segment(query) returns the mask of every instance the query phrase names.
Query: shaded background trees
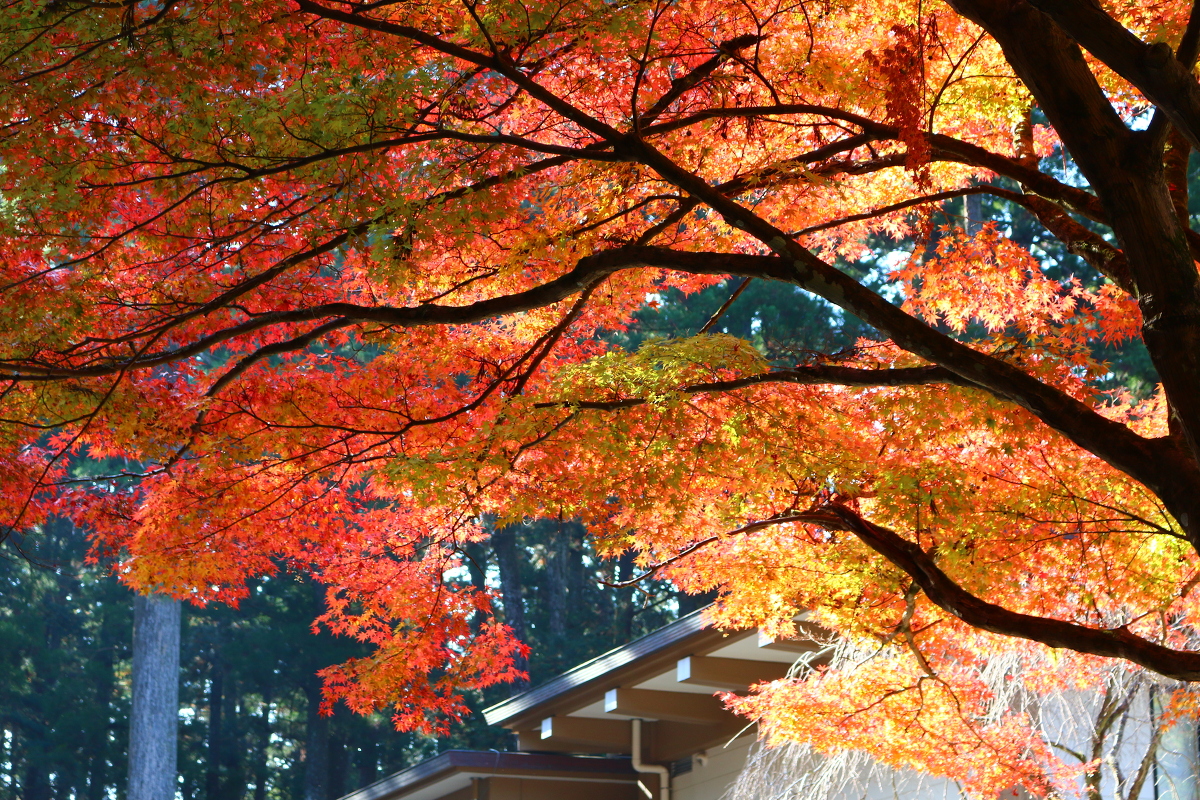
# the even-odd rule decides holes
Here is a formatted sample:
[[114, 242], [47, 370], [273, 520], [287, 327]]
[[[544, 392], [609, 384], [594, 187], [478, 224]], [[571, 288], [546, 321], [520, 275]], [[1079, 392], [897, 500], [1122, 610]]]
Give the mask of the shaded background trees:
[[[434, 739], [394, 731], [386, 715], [356, 716], [340, 706], [331, 717], [319, 716], [320, 669], [366, 653], [365, 645], [310, 629], [323, 604], [322, 588], [312, 582], [284, 572], [255, 582], [239, 608], [185, 605], [181, 651], [179, 790], [184, 800], [324, 800], [337, 797], [449, 747], [507, 748], [507, 734], [486, 727], [479, 715], [472, 716], [449, 737]], [[0, 798], [98, 800], [125, 792], [133, 595], [102, 565], [88, 565], [86, 535], [59, 519], [6, 546], [0, 572]], [[632, 557], [602, 561], [584, 540], [582, 526], [572, 521], [542, 520], [506, 528], [498, 546], [473, 545], [460, 579], [482, 581], [496, 592], [501, 616], [517, 614], [521, 633], [533, 649], [528, 668], [534, 683], [664, 624], [704, 602], [704, 598], [683, 597], [661, 581], [622, 589], [607, 585], [633, 576]], [[503, 698], [521, 686], [500, 686], [470, 699], [476, 709]]]
[[132, 627], [132, 594], [102, 570], [85, 567], [86, 541], [69, 524], [54, 520], [36, 536], [14, 537], [0, 559], [0, 796], [34, 800], [72, 796], [94, 800], [105, 797], [108, 786], [124, 786], [127, 727], [129, 650]]

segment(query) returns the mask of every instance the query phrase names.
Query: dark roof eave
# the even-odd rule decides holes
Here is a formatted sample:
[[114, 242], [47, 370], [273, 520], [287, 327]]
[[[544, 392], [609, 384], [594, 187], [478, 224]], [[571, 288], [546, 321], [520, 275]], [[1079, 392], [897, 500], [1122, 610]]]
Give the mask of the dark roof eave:
[[384, 778], [345, 796], [342, 800], [375, 800], [379, 798], [395, 798], [458, 772], [478, 773], [486, 775], [556, 773], [576, 773], [585, 775], [630, 776], [636, 775], [628, 757], [622, 758], [515, 752], [451, 750]]

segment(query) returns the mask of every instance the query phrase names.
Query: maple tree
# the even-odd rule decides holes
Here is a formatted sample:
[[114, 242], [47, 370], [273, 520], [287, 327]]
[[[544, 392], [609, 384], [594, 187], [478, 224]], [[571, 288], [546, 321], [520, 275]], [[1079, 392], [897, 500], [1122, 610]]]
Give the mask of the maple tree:
[[[1200, 13], [1182, 1], [1098, 5], [1084, 0], [630, 2], [489, 0], [349, 3], [312, 0], [109, 2], [10, 3], [0, 18], [4, 80], [0, 468], [5, 530], [26, 529], [61, 511], [89, 525], [132, 585], [204, 600], [237, 600], [248, 578], [289, 564], [330, 586], [326, 627], [376, 644], [375, 655], [326, 672], [328, 696], [361, 710], [395, 704], [399, 726], [425, 728], [462, 710], [454, 690], [511, 678], [519, 642], [492, 620], [487, 594], [444, 579], [485, 519], [578, 518], [610, 553], [636, 549], [645, 567], [691, 590], [723, 589], [717, 621], [785, 629], [799, 608], [842, 636], [903, 644], [911, 657], [823, 678], [851, 708], [882, 694], [961, 720], [981, 685], [967, 673], [994, 648], [1066, 648], [1084, 677], [1114, 658], [1184, 684], [1200, 679], [1193, 627], [1200, 527], [1200, 239], [1187, 218], [1187, 157], [1200, 142]], [[665, 291], [694, 292], [728, 277], [787, 284], [862, 322], [870, 335], [837, 352], [765, 353], [742, 339], [705, 332], [622, 350], [608, 336]], [[1080, 263], [1073, 276], [1012, 240], [1003, 226], [935, 231], [937, 203], [983, 193], [1032, 214]], [[1143, 342], [1162, 385], [1148, 398], [1113, 389], [1096, 346]], [[1046, 768], [1015, 715], [987, 740], [1013, 757], [970, 785], [983, 791]], [[943, 747], [892, 755], [938, 771], [969, 746], [948, 739]], [[879, 260], [878, 242], [915, 242], [906, 258]], [[785, 695], [757, 708], [766, 718], [795, 706]], [[824, 735], [810, 714], [803, 735]]]

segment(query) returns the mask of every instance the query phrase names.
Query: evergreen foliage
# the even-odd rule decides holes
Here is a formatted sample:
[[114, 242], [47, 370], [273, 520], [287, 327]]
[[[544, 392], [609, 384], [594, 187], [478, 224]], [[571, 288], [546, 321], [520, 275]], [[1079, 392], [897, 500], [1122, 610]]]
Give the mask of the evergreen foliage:
[[[319, 585], [282, 571], [252, 583], [249, 595], [238, 605], [184, 606], [181, 672], [179, 791], [184, 800], [331, 800], [447, 748], [509, 748], [509, 734], [487, 727], [478, 713], [440, 739], [395, 731], [385, 714], [355, 715], [339, 705], [331, 718], [314, 714], [320, 692], [319, 669], [365, 654], [366, 645], [311, 628], [324, 602]], [[102, 564], [87, 564], [88, 543], [84, 533], [58, 517], [23, 537], [14, 537], [5, 545], [0, 573], [0, 800], [95, 800], [124, 797], [133, 595]], [[680, 595], [662, 581], [623, 589], [607, 585], [632, 578], [632, 559], [601, 560], [575, 521], [541, 520], [512, 526], [519, 556], [519, 601], [525, 613], [530, 679], [534, 684], [664, 624], [704, 601]], [[478, 545], [471, 554], [486, 586], [498, 593], [498, 568], [492, 548]], [[468, 698], [476, 711], [521, 688], [503, 685]]]

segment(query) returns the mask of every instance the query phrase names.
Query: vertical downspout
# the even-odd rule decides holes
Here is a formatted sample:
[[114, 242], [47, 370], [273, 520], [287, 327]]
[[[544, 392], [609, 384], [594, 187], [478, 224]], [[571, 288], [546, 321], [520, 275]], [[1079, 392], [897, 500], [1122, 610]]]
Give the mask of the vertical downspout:
[[631, 764], [636, 772], [657, 774], [659, 778], [660, 794], [660, 800], [670, 800], [670, 773], [668, 768], [660, 765], [652, 765], [643, 763], [641, 759], [641, 747], [642, 719], [632, 718]]

